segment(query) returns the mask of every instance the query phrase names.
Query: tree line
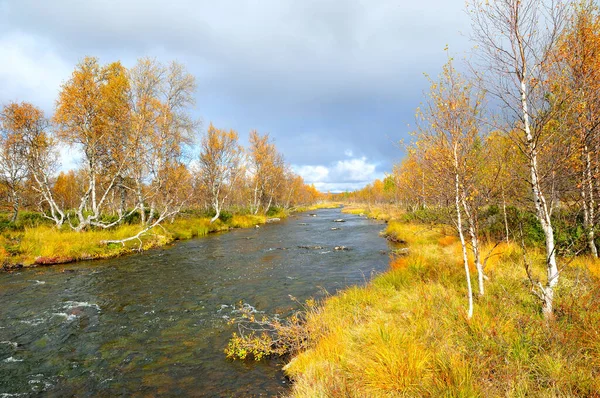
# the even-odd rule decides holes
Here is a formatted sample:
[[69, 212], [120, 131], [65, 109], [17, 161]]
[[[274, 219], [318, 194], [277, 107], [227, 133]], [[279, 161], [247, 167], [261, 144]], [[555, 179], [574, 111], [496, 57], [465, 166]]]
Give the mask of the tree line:
[[[61, 86], [53, 116], [47, 118], [39, 107], [26, 102], [5, 104], [0, 111], [0, 180], [5, 206], [10, 207], [12, 222], [16, 221], [21, 208], [38, 211], [58, 228], [66, 226], [78, 231], [94, 228], [107, 229], [135, 219], [140, 224], [142, 233], [175, 216], [183, 210], [196, 209], [211, 214], [211, 222], [216, 221], [225, 209], [265, 214], [273, 207], [287, 208], [315, 202], [319, 193], [292, 171], [268, 134], [251, 131], [249, 148], [242, 148], [237, 131], [220, 129], [210, 124], [205, 133], [200, 133], [200, 123], [191, 114], [196, 86], [195, 78], [179, 63], [164, 64], [149, 58], [141, 59], [130, 69], [117, 62], [102, 65], [97, 58], [87, 57], [78, 64], [69, 79]], [[69, 155], [80, 159], [79, 168], [60, 172], [59, 148], [68, 148]]]
[[[416, 114], [417, 126], [413, 140], [407, 147], [407, 155], [383, 181], [377, 181], [360, 191], [346, 195], [350, 199], [399, 204], [411, 212], [452, 222], [461, 240], [470, 303], [473, 295], [466, 253], [470, 251], [476, 266], [478, 295], [484, 295], [486, 277], [480, 247], [483, 234], [498, 240], [512, 241], [524, 246], [532, 234], [545, 253], [545, 277], [536, 279], [526, 258], [525, 264], [533, 293], [539, 297], [545, 317], [552, 317], [554, 293], [566, 260], [560, 265], [556, 255], [587, 254], [598, 258], [598, 199], [600, 191], [600, 12], [595, 2], [587, 0], [574, 3], [555, 0], [497, 0], [488, 2], [472, 1], [466, 6], [472, 22], [471, 38], [476, 46], [470, 59], [461, 65], [462, 74], [450, 56], [439, 77], [429, 78], [430, 88]], [[469, 317], [473, 310], [469, 304]]]

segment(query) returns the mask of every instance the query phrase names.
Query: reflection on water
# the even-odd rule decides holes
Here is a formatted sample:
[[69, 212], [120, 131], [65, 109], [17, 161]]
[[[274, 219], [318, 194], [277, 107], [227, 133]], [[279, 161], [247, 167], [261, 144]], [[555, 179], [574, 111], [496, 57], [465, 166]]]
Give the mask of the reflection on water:
[[[377, 235], [382, 228], [380, 223], [351, 215], [340, 215], [339, 209], [318, 211], [317, 217], [300, 214], [277, 224], [266, 225], [258, 229], [239, 230], [180, 243], [169, 248], [116, 259], [27, 270], [17, 273], [0, 275], [0, 397], [34, 395], [38, 393], [51, 396], [112, 395], [271, 396], [286, 391], [287, 382], [281, 371], [282, 362], [276, 360], [257, 362], [226, 361], [223, 350], [235, 326], [226, 324], [240, 303], [267, 314], [286, 316], [298, 306], [289, 296], [303, 300], [313, 296], [318, 297], [353, 284], [361, 284], [387, 267], [386, 241]], [[333, 219], [347, 219], [340, 230], [332, 230]], [[334, 251], [334, 246], [347, 246], [351, 251]]]

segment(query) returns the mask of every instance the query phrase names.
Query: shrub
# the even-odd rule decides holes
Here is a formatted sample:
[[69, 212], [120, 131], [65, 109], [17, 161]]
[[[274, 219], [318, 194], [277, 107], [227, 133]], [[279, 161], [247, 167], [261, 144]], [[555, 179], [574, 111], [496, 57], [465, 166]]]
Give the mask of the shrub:
[[222, 211], [219, 216], [219, 218], [222, 222], [227, 223], [233, 218], [233, 214], [231, 212], [223, 211]]

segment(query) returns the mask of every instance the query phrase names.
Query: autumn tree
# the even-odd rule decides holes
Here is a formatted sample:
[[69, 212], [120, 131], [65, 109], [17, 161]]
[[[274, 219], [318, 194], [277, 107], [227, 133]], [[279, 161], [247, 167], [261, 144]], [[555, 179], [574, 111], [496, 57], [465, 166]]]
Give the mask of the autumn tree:
[[547, 281], [545, 285], [537, 284], [537, 292], [543, 303], [543, 312], [547, 318], [553, 315], [554, 289], [560, 278], [556, 260], [556, 247], [550, 209], [540, 167], [538, 154], [545, 141], [544, 136], [549, 133], [549, 124], [555, 115], [548, 105], [549, 83], [548, 74], [557, 41], [563, 28], [564, 20], [564, 7], [560, 0], [510, 0], [480, 1], [476, 0], [469, 3], [473, 32], [473, 39], [478, 45], [477, 53], [480, 66], [491, 74], [482, 79], [489, 94], [498, 100], [509, 122], [507, 131], [517, 128], [521, 132], [518, 143], [520, 151], [526, 155], [529, 166], [529, 180], [536, 216], [541, 225], [545, 236]]
[[269, 210], [277, 191], [284, 180], [285, 164], [282, 156], [277, 150], [273, 142], [272, 143], [268, 134], [262, 135], [253, 130], [250, 134], [250, 143], [249, 154], [250, 170], [252, 177], [252, 190], [251, 209], [256, 215], [262, 207], [265, 213]]
[[230, 188], [235, 182], [240, 175], [240, 166], [242, 161], [243, 151], [238, 142], [238, 135], [236, 131], [232, 130], [228, 131], [216, 129], [211, 122], [206, 134], [202, 137], [200, 157], [199, 156], [201, 178], [203, 183], [208, 188], [209, 200], [215, 214], [209, 222], [215, 222], [219, 217], [229, 193]]
[[507, 206], [511, 205], [513, 206], [521, 204], [524, 198], [529, 198], [528, 191], [525, 181], [521, 176], [527, 174], [527, 166], [525, 157], [515, 147], [514, 140], [507, 135], [500, 131], [493, 131], [486, 138], [485, 143], [486, 160], [482, 170], [482, 186], [485, 188], [483, 194], [488, 203], [497, 203], [502, 210], [502, 215], [504, 227], [504, 240], [508, 243], [510, 242], [511, 230], [509, 226], [509, 218], [507, 210]]
[[[117, 61], [102, 67], [96, 58], [88, 57], [79, 63], [71, 77], [61, 88], [54, 118], [57, 125], [57, 134], [62, 141], [72, 146], [81, 148], [87, 177], [86, 188], [76, 212], [79, 224], [73, 228], [80, 231], [90, 226], [106, 228], [116, 225], [122, 220], [103, 222], [101, 216], [111, 193], [122, 177], [131, 154], [130, 129], [129, 83], [125, 68]], [[91, 212], [84, 212], [87, 207]]]
[[193, 94], [196, 87], [195, 78], [185, 70], [184, 65], [174, 62], [166, 66], [153, 59], [141, 58], [128, 73], [130, 80], [130, 94], [129, 101], [131, 112], [131, 153], [127, 167], [134, 186], [128, 186], [135, 196], [142, 226], [149, 226], [156, 222], [154, 215], [156, 210], [160, 208], [160, 215], [168, 207], [167, 214], [180, 207], [183, 203], [176, 205], [164, 196], [163, 188], [171, 184], [165, 178], [174, 176], [173, 172], [189, 161], [185, 158], [185, 148], [193, 143], [198, 123], [190, 116], [189, 111], [194, 102]]
[[53, 185], [52, 190], [56, 201], [62, 209], [69, 210], [76, 208], [79, 203], [79, 200], [81, 196], [80, 183], [78, 180], [78, 176], [74, 170], [70, 170], [67, 172], [61, 171], [57, 177]]
[[418, 148], [409, 147], [407, 149], [407, 154], [401, 163], [394, 166], [393, 170], [393, 174], [398, 193], [399, 200], [406, 209], [412, 211], [418, 208], [426, 208], [428, 201], [428, 190], [435, 184], [431, 184], [427, 181], [430, 175], [426, 174], [425, 169], [424, 160], [425, 156], [417, 153]]
[[481, 96], [475, 93], [472, 85], [457, 73], [451, 59], [444, 67], [439, 81], [432, 82], [427, 103], [418, 113], [420, 130], [417, 147], [421, 154], [427, 157], [428, 172], [434, 174], [439, 180], [453, 183], [456, 224], [461, 244], [468, 291], [468, 318], [473, 316], [473, 300], [466, 239], [463, 232], [464, 224], [463, 213], [468, 217], [468, 230], [471, 237], [471, 244], [476, 260], [480, 294], [484, 293], [483, 282], [484, 278], [482, 265], [479, 259], [479, 244], [472, 207], [468, 203], [471, 193], [466, 190], [467, 183], [472, 176], [477, 163], [476, 153], [479, 140], [478, 118], [480, 113]]
[[22, 186], [27, 174], [26, 162], [24, 157], [23, 138], [24, 129], [27, 129], [28, 117], [24, 112], [24, 104], [11, 103], [4, 106], [0, 114], [0, 173], [1, 183], [6, 187], [13, 210], [11, 222], [16, 222], [19, 213]]
[[[41, 110], [33, 105], [25, 102], [21, 103], [11, 103], [4, 108], [2, 115], [2, 128], [14, 141], [12, 150], [16, 151], [13, 155], [16, 162], [18, 158], [19, 165], [25, 167], [30, 186], [39, 196], [39, 207], [44, 217], [51, 219], [58, 227], [62, 226], [65, 220], [65, 213], [54, 199], [52, 190], [53, 178], [58, 166], [57, 157], [57, 143], [49, 132], [50, 123]], [[11, 167], [18, 167], [16, 163]]]
[[600, 122], [600, 18], [598, 6], [590, 0], [577, 3], [566, 30], [560, 38], [556, 51], [557, 57], [557, 66], [552, 70], [553, 93], [557, 101], [562, 101], [570, 105], [561, 107], [560, 118], [565, 122], [562, 126], [564, 135], [563, 147], [568, 148], [571, 144], [573, 151], [571, 161], [566, 161], [566, 167], [572, 170], [576, 170], [578, 175], [575, 179], [580, 194], [583, 213], [583, 225], [586, 232], [587, 244], [592, 255], [598, 258], [598, 250], [595, 243], [597, 192], [598, 149], [600, 144], [598, 137]]

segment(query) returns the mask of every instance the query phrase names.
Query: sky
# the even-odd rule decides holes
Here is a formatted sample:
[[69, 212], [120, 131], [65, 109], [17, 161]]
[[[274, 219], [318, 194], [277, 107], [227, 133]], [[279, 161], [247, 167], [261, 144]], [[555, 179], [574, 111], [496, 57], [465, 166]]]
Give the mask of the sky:
[[[10, 101], [28, 101], [42, 108], [48, 116], [52, 115], [61, 84], [68, 80], [76, 64], [86, 56], [97, 56], [102, 64], [119, 60], [127, 67], [133, 66], [138, 58], [149, 56], [164, 62], [175, 60], [184, 64], [196, 78], [198, 85], [194, 115], [201, 119], [205, 130], [211, 121], [218, 128], [237, 130], [245, 144], [250, 130], [269, 134], [292, 168], [320, 190], [336, 192], [358, 189], [389, 171], [403, 156], [400, 140], [408, 141], [414, 126], [414, 115], [429, 84], [423, 73], [437, 76], [448, 57], [444, 49], [448, 44], [453, 56], [460, 59], [472, 46], [468, 39], [470, 24], [464, 9], [464, 0], [209, 0], [86, 0], [0, 0], [0, 105]], [[63, 170], [74, 166], [73, 151], [62, 150]]]

